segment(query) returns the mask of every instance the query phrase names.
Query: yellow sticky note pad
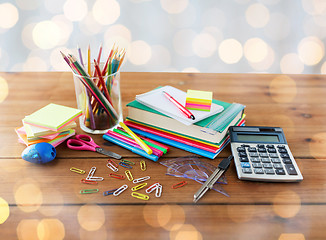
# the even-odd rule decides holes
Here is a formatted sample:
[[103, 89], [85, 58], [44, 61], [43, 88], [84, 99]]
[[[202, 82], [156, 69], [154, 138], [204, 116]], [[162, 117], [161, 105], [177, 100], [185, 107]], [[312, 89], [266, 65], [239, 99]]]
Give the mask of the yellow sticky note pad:
[[213, 97], [213, 93], [209, 91], [205, 91], [191, 90], [187, 90], [187, 99], [193, 99], [208, 100], [206, 101], [211, 102]]
[[188, 109], [193, 110], [206, 111], [210, 111], [211, 105], [212, 103], [213, 93], [209, 91], [187, 90], [186, 102], [185, 107]]

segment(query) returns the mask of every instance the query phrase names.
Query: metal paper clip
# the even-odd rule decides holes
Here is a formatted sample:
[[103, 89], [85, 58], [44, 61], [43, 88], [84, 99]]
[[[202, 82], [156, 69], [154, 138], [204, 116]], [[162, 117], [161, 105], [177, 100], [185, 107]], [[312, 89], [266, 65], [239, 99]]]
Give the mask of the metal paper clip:
[[113, 173], [110, 173], [109, 176], [114, 178], [121, 179], [125, 179], [125, 176]]
[[119, 161], [124, 162], [130, 165], [135, 165], [135, 163], [129, 160], [122, 159]]
[[119, 169], [115, 166], [114, 165], [113, 163], [112, 165], [112, 161], [107, 163], [107, 167], [111, 169], [113, 172], [117, 172], [118, 170]]
[[156, 191], [155, 196], [157, 197], [161, 197], [162, 191], [162, 185], [159, 184], [157, 188], [156, 187]]
[[83, 180], [82, 178], [81, 183], [90, 184], [98, 184], [98, 182], [96, 181], [84, 179]]
[[107, 191], [103, 192], [103, 195], [106, 196], [111, 195], [118, 189], [114, 189]]
[[181, 181], [183, 182], [180, 182], [171, 186], [173, 187], [171, 188], [175, 189], [179, 188], [187, 184], [187, 182], [185, 181]]
[[76, 173], [83, 174], [85, 173], [85, 171], [74, 167], [71, 167], [70, 170], [71, 171]]
[[157, 190], [157, 188], [160, 184], [157, 182], [153, 184], [146, 189], [146, 193], [148, 193], [148, 194], [155, 190], [156, 188]]
[[133, 180], [133, 183], [139, 183], [150, 179], [150, 176], [145, 176], [147, 177], [144, 177], [136, 179]]
[[120, 161], [119, 164], [120, 165], [127, 168], [132, 169], [132, 166], [127, 163], [123, 162]]
[[133, 179], [133, 177], [130, 171], [128, 170], [126, 170], [125, 173], [126, 176], [129, 181], [132, 181]]
[[134, 191], [140, 190], [141, 189], [147, 185], [147, 183], [143, 183], [138, 185], [134, 187], [133, 186], [131, 190]]
[[80, 190], [81, 195], [82, 194], [86, 194], [95, 193], [99, 191], [99, 189], [83, 189], [85, 190]]
[[140, 160], [140, 167], [142, 171], [145, 171], [146, 169], [146, 163], [143, 159], [141, 162]]
[[120, 195], [120, 194], [128, 188], [128, 185], [124, 184], [126, 185], [123, 185], [115, 191], [114, 191], [113, 195], [116, 196]]
[[92, 167], [89, 172], [87, 178], [92, 177], [93, 177], [94, 174], [96, 170], [96, 167]]
[[149, 198], [149, 196], [147, 195], [136, 192], [132, 192], [131, 195], [132, 196], [136, 198], [144, 200], [148, 200]]

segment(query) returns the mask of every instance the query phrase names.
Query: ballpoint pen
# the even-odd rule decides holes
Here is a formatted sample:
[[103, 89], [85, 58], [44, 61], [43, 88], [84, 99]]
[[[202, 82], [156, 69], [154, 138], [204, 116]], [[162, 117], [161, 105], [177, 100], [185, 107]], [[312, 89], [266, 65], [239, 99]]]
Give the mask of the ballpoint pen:
[[215, 171], [212, 173], [206, 181], [194, 195], [194, 200], [192, 200], [196, 203], [210, 188], [211, 190], [213, 186], [216, 182], [228, 168], [233, 157], [231, 154], [229, 157], [222, 160]]
[[163, 91], [164, 96], [166, 96], [180, 111], [189, 118], [192, 118], [190, 119], [195, 120], [195, 118], [193, 114], [186, 108], [176, 100], [169, 94], [167, 92]]

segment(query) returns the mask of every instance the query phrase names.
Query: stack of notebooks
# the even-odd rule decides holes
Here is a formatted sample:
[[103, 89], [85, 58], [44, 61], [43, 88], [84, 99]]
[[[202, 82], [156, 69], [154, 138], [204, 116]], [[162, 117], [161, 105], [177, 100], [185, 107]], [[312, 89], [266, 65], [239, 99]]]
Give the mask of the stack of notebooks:
[[240, 126], [245, 124], [244, 105], [234, 103], [233, 104], [213, 99], [210, 112], [196, 111], [191, 111], [195, 116], [197, 121], [191, 124], [191, 119], [187, 119], [181, 115], [176, 116], [179, 112], [176, 107], [164, 98], [162, 91], [166, 91], [172, 95], [180, 104], [185, 104], [186, 97], [186, 93], [169, 86], [165, 86], [141, 95], [137, 95], [135, 100], [127, 104], [128, 110], [128, 116], [125, 123], [131, 130], [137, 134], [157, 141], [162, 143], [188, 151], [208, 158], [213, 159], [220, 153], [229, 142], [229, 137], [228, 130], [229, 126]]
[[23, 127], [17, 127], [15, 130], [18, 136], [19, 141], [27, 146], [41, 142], [45, 142], [49, 143], [55, 147], [70, 137], [76, 134], [74, 129], [76, 126], [75, 120], [82, 115], [82, 111], [81, 110], [73, 108], [51, 103], [46, 106], [27, 116], [23, 120]]

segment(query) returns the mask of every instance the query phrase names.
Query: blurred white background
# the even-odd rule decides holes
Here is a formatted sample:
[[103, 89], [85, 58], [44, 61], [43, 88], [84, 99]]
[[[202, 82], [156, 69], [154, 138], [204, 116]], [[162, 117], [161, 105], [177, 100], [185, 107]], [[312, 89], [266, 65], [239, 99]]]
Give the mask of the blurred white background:
[[76, 54], [77, 44], [81, 47], [85, 57], [89, 44], [92, 51], [92, 58], [96, 58], [99, 47], [103, 43], [102, 61], [106, 59], [113, 44], [126, 49], [127, 54], [121, 71], [151, 71], [206, 72], [226, 72], [235, 73], [256, 72], [279, 73], [326, 73], [325, 41], [326, 33], [326, 0], [320, 0], [164, 0], [0, 0], [0, 71], [70, 71], [61, 56], [59, 51]]

